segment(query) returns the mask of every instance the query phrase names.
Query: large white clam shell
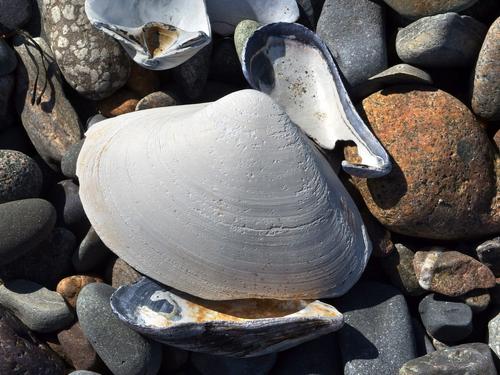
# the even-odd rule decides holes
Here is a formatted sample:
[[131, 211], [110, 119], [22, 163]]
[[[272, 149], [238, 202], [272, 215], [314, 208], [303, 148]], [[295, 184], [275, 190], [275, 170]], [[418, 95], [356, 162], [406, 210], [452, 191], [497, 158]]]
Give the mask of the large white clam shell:
[[86, 0], [85, 9], [88, 18], [94, 26], [118, 40], [135, 62], [148, 69], [159, 70], [171, 69], [185, 62], [211, 42], [211, 30], [204, 0]]
[[80, 195], [86, 212], [96, 231], [109, 248], [142, 273], [171, 287], [205, 299], [218, 300], [250, 298], [307, 299], [338, 296], [346, 292], [360, 277], [371, 251], [371, 245], [357, 208], [326, 160], [307, 137], [269, 96], [254, 90], [243, 90], [229, 95], [213, 103], [160, 108], [136, 112], [100, 122], [89, 130], [78, 160], [77, 171], [80, 183]]

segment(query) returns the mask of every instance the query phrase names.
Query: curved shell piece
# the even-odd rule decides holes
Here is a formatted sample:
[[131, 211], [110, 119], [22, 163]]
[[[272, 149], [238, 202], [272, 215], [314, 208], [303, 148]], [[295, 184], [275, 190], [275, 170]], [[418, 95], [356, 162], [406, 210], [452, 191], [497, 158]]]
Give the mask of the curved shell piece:
[[279, 22], [294, 22], [298, 20], [300, 13], [296, 0], [206, 0], [209, 17], [214, 32], [223, 35], [232, 35], [238, 23], [246, 19], [253, 20], [263, 24]]
[[343, 316], [334, 307], [319, 301], [242, 300], [226, 301], [208, 301], [183, 294], [165, 287], [147, 278], [143, 278], [134, 284], [120, 287], [111, 297], [111, 307], [119, 319], [135, 330], [154, 340], [186, 350], [236, 357], [253, 357], [287, 349], [339, 329], [343, 326]]
[[154, 70], [162, 70], [174, 68], [191, 58], [211, 41], [211, 31], [204, 0], [93, 0], [86, 0], [85, 9], [88, 18], [93, 25], [107, 34], [118, 40], [127, 52], [136, 63], [146, 68]]
[[283, 107], [293, 122], [299, 126], [323, 148], [333, 149], [338, 141], [352, 141], [357, 145], [358, 153], [361, 158], [361, 164], [352, 164], [343, 160], [342, 167], [348, 173], [362, 177], [378, 177], [388, 174], [391, 170], [391, 164], [387, 153], [357, 113], [348, 95], [334, 61], [326, 46], [317, 35], [305, 27], [298, 24], [276, 23], [261, 27], [248, 39], [243, 51], [242, 64], [244, 75], [252, 87], [268, 94]]
[[360, 277], [371, 251], [371, 244], [356, 206], [326, 160], [310, 141], [269, 96], [254, 90], [243, 90], [231, 94], [213, 103], [168, 107], [141, 111], [102, 121], [89, 130], [78, 160], [77, 173], [80, 183], [80, 196], [88, 217], [99, 236], [110, 249], [143, 274], [174, 288], [205, 299], [222, 300], [246, 298], [306, 299], [338, 296], [346, 292]]

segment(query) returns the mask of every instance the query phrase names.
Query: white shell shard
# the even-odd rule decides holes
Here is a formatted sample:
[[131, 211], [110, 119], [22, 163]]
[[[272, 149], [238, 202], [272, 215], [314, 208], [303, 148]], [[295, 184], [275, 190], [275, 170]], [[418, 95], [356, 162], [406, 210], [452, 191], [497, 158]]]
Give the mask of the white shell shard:
[[174, 288], [205, 299], [220, 300], [248, 298], [305, 299], [340, 296], [351, 288], [361, 275], [371, 251], [371, 244], [357, 208], [326, 160], [310, 141], [269, 96], [254, 90], [243, 90], [229, 95], [213, 103], [168, 107], [141, 111], [102, 121], [89, 130], [78, 160], [77, 173], [80, 183], [80, 196], [87, 215], [99, 236], [111, 250], [143, 274]]
[[87, 16], [92, 24], [96, 27], [119, 41], [123, 47], [135, 62], [148, 69], [157, 70], [171, 69], [183, 63], [191, 58], [211, 41], [211, 30], [204, 0], [86, 0], [85, 9]]
[[143, 278], [136, 283], [120, 287], [111, 297], [111, 306], [115, 314], [125, 323], [133, 329], [154, 340], [186, 350], [236, 357], [253, 357], [287, 349], [339, 329], [343, 326], [343, 316], [334, 307], [319, 301], [242, 300], [226, 301], [209, 301], [196, 298], [164, 287], [147, 278]]
[[253, 20], [263, 24], [278, 22], [294, 22], [298, 20], [300, 13], [296, 0], [206, 0], [208, 12], [213, 31], [218, 34], [223, 35], [232, 35], [238, 23], [246, 19]]
[[346, 91], [335, 63], [325, 44], [310, 30], [300, 24], [276, 23], [263, 26], [256, 30], [247, 41], [242, 53], [242, 65], [245, 76], [252, 87], [268, 94], [285, 109], [291, 120], [303, 129], [317, 144], [326, 149], [333, 149], [339, 140], [352, 141], [357, 145], [358, 153], [362, 160], [362, 164], [353, 164], [343, 161], [342, 166], [347, 173], [362, 177], [379, 177], [387, 174], [392, 170], [388, 154], [357, 113]]

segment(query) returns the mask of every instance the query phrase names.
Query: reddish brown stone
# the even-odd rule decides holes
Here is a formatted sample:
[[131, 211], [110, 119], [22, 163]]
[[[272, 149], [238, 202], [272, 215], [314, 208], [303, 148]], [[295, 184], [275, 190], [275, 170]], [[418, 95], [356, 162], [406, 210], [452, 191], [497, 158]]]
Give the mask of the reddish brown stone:
[[142, 68], [142, 67], [136, 64], [132, 64], [130, 76], [128, 81], [126, 87], [138, 94], [141, 98], [154, 92], [158, 90], [160, 83], [160, 79], [158, 75], [158, 72]]
[[123, 260], [120, 258], [118, 258], [111, 260], [107, 267], [106, 274], [106, 281], [111, 284], [114, 288], [133, 283], [137, 281], [141, 278], [141, 275], [134, 269]]
[[[500, 188], [497, 184], [495, 173], [495, 151], [482, 125], [460, 101], [445, 92], [424, 87], [400, 86], [380, 91], [363, 100], [361, 111], [382, 143], [393, 159], [393, 170], [389, 175], [379, 178], [370, 179], [352, 178], [371, 213], [389, 230], [410, 236], [437, 239], [462, 239], [497, 233], [500, 226], [500, 204], [491, 203], [500, 196]], [[345, 157], [353, 162], [356, 157], [355, 147], [347, 147]]]
[[103, 116], [108, 117], [114, 117], [135, 111], [135, 108], [138, 102], [139, 102], [140, 96], [133, 92], [125, 89], [121, 89], [111, 96], [101, 101], [98, 106], [100, 112]]
[[471, 257], [456, 251], [444, 251], [439, 248], [435, 248], [428, 251], [418, 251], [415, 255], [413, 263], [418, 282], [423, 289], [450, 296], [460, 296], [473, 290], [478, 289], [487, 289], [495, 286], [495, 278], [490, 269], [478, 261]]
[[100, 360], [97, 354], [85, 336], [78, 322], [69, 329], [59, 332], [57, 336], [60, 343], [61, 347], [65, 354], [65, 356], [76, 370], [96, 370], [100, 365]]
[[58, 283], [56, 290], [59, 294], [61, 294], [68, 304], [75, 308], [78, 295], [82, 288], [88, 284], [96, 282], [102, 282], [101, 278], [83, 275], [76, 275], [74, 276], [70, 276], [63, 279]]

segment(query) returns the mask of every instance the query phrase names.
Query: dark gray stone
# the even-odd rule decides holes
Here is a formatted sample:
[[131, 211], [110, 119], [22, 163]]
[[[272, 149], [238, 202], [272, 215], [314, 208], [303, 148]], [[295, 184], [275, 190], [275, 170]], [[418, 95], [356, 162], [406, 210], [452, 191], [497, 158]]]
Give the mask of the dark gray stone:
[[62, 360], [44, 344], [37, 339], [16, 317], [6, 310], [0, 307], [0, 374], [5, 375], [62, 375], [66, 373], [64, 364]]
[[303, 13], [308, 21], [310, 26], [313, 30], [315, 29], [323, 7], [325, 0], [297, 0], [302, 13]]
[[476, 252], [480, 261], [484, 264], [490, 268], [496, 277], [500, 277], [500, 237], [497, 237], [493, 239], [483, 243], [476, 248]]
[[10, 311], [27, 326], [30, 330], [41, 333], [55, 332], [61, 329], [66, 328], [72, 324], [74, 320], [74, 316], [72, 312], [61, 295], [56, 292], [48, 290], [40, 285], [27, 280], [12, 280], [0, 286], [0, 305], [4, 307]]
[[417, 318], [412, 318], [413, 327], [417, 350], [417, 355], [422, 356], [430, 353], [436, 350], [435, 349], [421, 322]]
[[340, 69], [350, 86], [357, 86], [387, 68], [387, 56], [385, 34], [385, 14], [384, 9], [381, 5], [369, 0], [360, 0], [356, 1], [346, 0], [326, 0], [317, 25], [317, 33], [326, 43]]
[[108, 285], [101, 283], [93, 283], [84, 287], [79, 294], [77, 302], [77, 313], [82, 330], [93, 347], [109, 369], [116, 375], [153, 375], [157, 373], [161, 362], [161, 346], [157, 343], [148, 340], [126, 326], [113, 314], [110, 304], [110, 298], [115, 289]]
[[76, 173], [76, 167], [77, 161], [79, 154], [85, 140], [81, 140], [71, 146], [63, 157], [61, 161], [61, 170], [64, 175], [69, 178], [75, 179], [77, 178]]
[[12, 106], [12, 95], [14, 91], [15, 83], [15, 78], [13, 74], [7, 74], [9, 75], [0, 76], [0, 129], [8, 128], [14, 124], [14, 112]]
[[351, 375], [396, 374], [400, 367], [408, 361], [416, 357], [416, 347], [411, 318], [403, 295], [393, 286], [376, 282], [360, 282], [345, 295], [336, 301], [332, 302], [344, 315], [345, 326], [338, 332], [338, 338], [345, 375]]
[[188, 100], [194, 100], [200, 97], [206, 85], [210, 68], [210, 64], [212, 49], [212, 43], [210, 43], [189, 60], [177, 67], [171, 70], [175, 81], [180, 87], [183, 93]]
[[448, 13], [420, 19], [400, 30], [397, 35], [396, 42], [397, 55], [406, 63], [430, 67], [452, 67], [469, 66], [474, 63], [479, 53], [487, 28], [479, 22], [468, 16], [461, 16], [455, 13]]
[[471, 334], [473, 328], [472, 323], [473, 314], [471, 308], [464, 303], [447, 301], [443, 299], [435, 294], [429, 294], [419, 303], [419, 312], [424, 326], [429, 334], [434, 338], [446, 344], [450, 344], [462, 340]]
[[0, 76], [3, 76], [12, 73], [15, 69], [17, 65], [17, 59], [15, 54], [13, 50], [7, 43], [4, 39], [0, 39]]
[[15, 31], [28, 22], [32, 14], [33, 8], [33, 0], [0, 0], [0, 34], [9, 34]]
[[49, 202], [39, 199], [28, 199], [1, 204], [0, 205], [0, 265], [8, 264], [27, 253], [49, 237], [56, 221], [56, 212], [53, 206]]
[[160, 91], [154, 92], [148, 95], [143, 98], [138, 102], [135, 110], [137, 111], [147, 109], [163, 107], [174, 106], [179, 104], [176, 98], [171, 94], [167, 92]]
[[88, 272], [104, 265], [111, 254], [110, 250], [106, 246], [101, 240], [93, 228], [91, 227], [79, 247], [75, 252], [72, 259], [73, 265], [77, 272]]
[[203, 375], [211, 375], [215, 374], [220, 375], [231, 375], [235, 374], [242, 375], [264, 375], [269, 374], [276, 361], [276, 354], [270, 354], [262, 356], [247, 358], [235, 358], [198, 353], [193, 352], [191, 355], [191, 362], [198, 371]]
[[211, 67], [209, 77], [210, 80], [225, 82], [231, 84], [240, 85], [246, 83], [242, 70], [240, 61], [236, 49], [233, 38], [225, 38], [215, 43], [214, 45], [210, 67]]
[[56, 184], [53, 188], [50, 195], [50, 201], [53, 203], [58, 215], [58, 219], [59, 223], [70, 228], [70, 229], [88, 225], [88, 220], [84, 211], [79, 195], [79, 186], [75, 184], [72, 180], [63, 180]]
[[470, 344], [465, 344], [436, 351], [425, 356], [417, 358], [406, 363], [400, 370], [399, 375], [495, 375], [497, 374], [489, 347], [485, 344], [481, 343], [472, 343]]
[[20, 152], [11, 150], [0, 150], [0, 203], [31, 198], [38, 198], [43, 184], [42, 173], [35, 161], [28, 156]]
[[392, 253], [386, 258], [382, 259], [382, 266], [390, 278], [392, 283], [400, 289], [404, 294], [417, 296], [423, 294], [424, 290], [420, 287], [414, 269], [413, 264], [414, 252], [408, 248], [401, 244], [395, 244], [396, 251]]

